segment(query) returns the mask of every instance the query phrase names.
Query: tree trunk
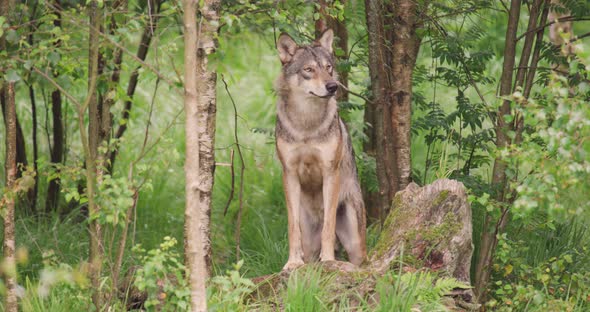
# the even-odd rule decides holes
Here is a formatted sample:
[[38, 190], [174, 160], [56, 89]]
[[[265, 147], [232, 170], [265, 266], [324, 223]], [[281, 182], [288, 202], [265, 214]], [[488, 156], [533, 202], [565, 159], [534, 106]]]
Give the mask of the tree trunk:
[[[489, 280], [494, 251], [497, 240], [497, 227], [493, 226], [494, 221], [492, 216], [487, 213], [484, 223], [480, 246], [479, 258], [476, 266], [475, 285], [475, 291], [482, 303], [485, 299], [485, 291]], [[516, 44], [516, 35], [518, 28], [518, 24], [521, 4], [520, 0], [512, 0], [509, 13], [507, 30], [506, 32], [503, 68], [500, 84], [499, 96], [506, 96], [511, 95], [513, 70], [515, 64]], [[503, 213], [507, 208], [503, 205], [505, 199], [506, 177], [506, 171], [507, 165], [502, 159], [496, 158], [493, 166], [492, 185], [496, 188], [494, 197], [501, 207]], [[498, 149], [505, 148], [509, 142], [508, 133], [509, 127], [505, 124], [504, 116], [511, 114], [510, 100], [504, 100], [497, 114], [495, 127], [496, 133], [496, 145]], [[496, 224], [502, 227], [504, 222], [500, 222]]]
[[[61, 164], [63, 160], [64, 146], [64, 136], [61, 107], [62, 103], [61, 94], [60, 90], [55, 90], [51, 93], [52, 107], [52, 116], [53, 124], [52, 131], [53, 129], [52, 140], [53, 142], [51, 152], [51, 163], [55, 165]], [[60, 189], [60, 178], [57, 177], [49, 181], [45, 205], [45, 212], [49, 214], [58, 208]]]
[[100, 36], [99, 37], [102, 13], [97, 1], [93, 0], [89, 3], [88, 9], [89, 19], [89, 48], [88, 91], [86, 103], [88, 107], [89, 120], [88, 129], [88, 136], [85, 135], [84, 122], [83, 120], [85, 105], [79, 108], [79, 112], [78, 121], [85, 150], [86, 168], [86, 192], [88, 199], [88, 208], [90, 220], [89, 224], [90, 242], [89, 262], [90, 262], [89, 272], [91, 283], [93, 290], [92, 299], [95, 306], [99, 311], [102, 307], [102, 292], [100, 286], [100, 280], [102, 268], [103, 255], [104, 253], [102, 243], [102, 229], [96, 217], [99, 212], [100, 207], [98, 207], [94, 200], [96, 190], [97, 168], [96, 164], [98, 153], [100, 119], [98, 107], [98, 99], [96, 91], [96, 87], [98, 76], [99, 44]]
[[[26, 152], [26, 144], [23, 131], [17, 115], [15, 115], [16, 133], [16, 157], [17, 169], [16, 178], [20, 178], [24, 169], [28, 164]], [[27, 212], [31, 212], [35, 209], [32, 207], [33, 199], [33, 189], [28, 189], [26, 197], [16, 198], [19, 206], [24, 206]], [[5, 121], [7, 120], [7, 116], [5, 114], [7, 110], [7, 104], [8, 100], [5, 94], [0, 102], [0, 103]]]
[[[26, 154], [26, 150], [24, 136], [21, 125], [18, 119], [18, 116], [15, 117], [16, 131], [16, 151], [17, 173], [17, 177], [22, 176], [22, 171], [19, 167], [28, 165]], [[0, 103], [2, 109], [3, 117], [6, 122], [7, 118], [6, 114], [7, 108], [7, 102], [6, 95], [3, 95], [3, 99]]]
[[[51, 163], [55, 165], [61, 164], [63, 160], [64, 150], [64, 128], [62, 118], [62, 103], [61, 92], [57, 89], [51, 92], [52, 115], [53, 127], [52, 139], [51, 158]], [[57, 209], [59, 204], [60, 184], [60, 178], [57, 177], [49, 181], [45, 204], [45, 212], [49, 214]], [[60, 0], [56, 0], [55, 5], [57, 9], [53, 13], [57, 16], [53, 23], [55, 27], [61, 27], [61, 4]], [[61, 46], [61, 42], [56, 40], [55, 45], [57, 47]], [[57, 78], [58, 72], [53, 76]]]
[[[384, 98], [385, 83], [387, 79], [387, 73], [385, 67], [385, 56], [382, 47], [385, 36], [383, 26], [382, 7], [379, 1], [365, 0], [365, 9], [368, 32], [369, 68], [369, 72], [371, 84], [371, 101], [365, 103], [364, 122], [366, 126], [365, 133], [367, 140], [363, 146], [365, 153], [370, 157], [377, 159], [378, 140], [383, 137], [376, 132], [383, 130], [382, 119], [377, 117], [382, 116], [383, 110], [383, 106], [382, 102]], [[376, 171], [379, 187], [379, 191], [375, 193], [371, 192], [364, 186], [364, 197], [366, 204], [369, 220], [377, 220], [384, 221], [384, 217], [383, 213], [388, 205], [387, 194], [389, 180], [387, 178], [386, 172], [381, 171], [385, 167], [391, 167], [391, 165], [385, 166], [384, 159], [379, 159], [376, 163]]]
[[14, 217], [15, 209], [15, 202], [17, 195], [14, 191], [15, 182], [17, 177], [17, 143], [16, 110], [15, 103], [14, 82], [7, 82], [2, 89], [6, 103], [5, 111], [6, 139], [6, 162], [5, 166], [6, 174], [6, 185], [7, 193], [4, 197], [5, 201], [4, 213], [4, 240], [3, 244], [5, 269], [3, 271], [3, 275], [6, 289], [5, 304], [6, 311], [18, 311], [17, 298], [16, 263], [15, 260], [15, 221]]
[[[6, 130], [6, 140], [5, 138], [6, 150], [5, 168], [6, 176], [6, 188], [7, 192], [0, 198], [0, 207], [3, 211], [3, 217], [4, 233], [3, 238], [4, 268], [2, 271], [2, 276], [6, 287], [4, 299], [4, 307], [7, 312], [18, 312], [17, 283], [15, 252], [16, 245], [15, 238], [15, 204], [16, 196], [14, 188], [17, 177], [17, 124], [14, 82], [4, 81], [0, 87], [0, 95], [2, 95], [4, 107], [2, 107]], [[11, 21], [10, 15], [14, 12], [14, 2], [10, 0], [0, 0], [0, 16], [8, 17], [8, 23]], [[0, 39], [0, 50], [6, 51], [7, 46], [4, 34]]]
[[[185, 262], [188, 270], [191, 293], [191, 311], [207, 311], [205, 283], [210, 274], [211, 258], [210, 233], [210, 222], [211, 194], [213, 185], [214, 161], [214, 144], [216, 101], [216, 72], [208, 70], [208, 55], [215, 53], [217, 43], [215, 39], [219, 17], [220, 0], [210, 0], [200, 1], [204, 5], [199, 8], [197, 0], [183, 0], [184, 14], [183, 20], [185, 29], [185, 82], [186, 144], [185, 175], [186, 182], [186, 200], [184, 232], [185, 236]], [[198, 9], [200, 21], [194, 20]]]
[[[410, 129], [411, 121], [412, 75], [420, 44], [420, 39], [416, 33], [418, 26], [416, 16], [419, 8], [415, 1], [405, 0], [395, 0], [387, 4], [374, 0], [365, 0], [367, 25], [369, 32], [369, 69], [371, 80], [372, 102], [367, 104], [365, 115], [365, 121], [371, 123], [372, 127], [367, 130], [367, 136], [375, 141], [366, 144], [365, 147], [375, 148], [379, 190], [378, 197], [374, 206], [369, 208], [369, 214], [373, 216], [377, 215], [384, 216], [389, 209], [391, 201], [396, 192], [405, 188], [411, 181]], [[368, 149], [368, 154], [374, 152]]]
[[17, 143], [16, 150], [17, 172], [17, 178], [22, 176], [22, 172], [28, 164], [27, 156], [26, 151], [26, 144], [22, 127], [17, 115], [15, 115], [16, 127], [16, 137]]
[[[376, 134], [375, 127], [376, 125], [375, 120], [376, 108], [373, 102], [365, 102], [364, 119], [364, 133], [367, 139], [363, 143], [363, 150], [365, 155], [374, 159], [376, 158]], [[363, 183], [362, 186], [363, 198], [367, 211], [368, 223], [372, 223], [384, 219], [381, 215], [380, 203], [379, 198], [380, 200], [379, 192], [373, 192], [370, 185]], [[374, 101], [375, 97], [371, 97], [372, 101]], [[372, 172], [365, 174], [373, 174]]]
[[31, 191], [32, 191], [31, 204], [32, 213], [36, 215], [38, 214], [37, 208], [38, 194], [38, 183], [39, 179], [38, 170], [38, 163], [37, 165], [38, 157], [37, 122], [37, 115], [35, 95], [34, 89], [32, 85], [29, 85], [29, 97], [31, 102], [32, 124], [32, 136], [33, 158], [33, 168], [35, 173], [34, 182], [34, 186]]
[[390, 108], [386, 105], [387, 97], [387, 91], [390, 81], [387, 66], [390, 52], [385, 48], [389, 41], [384, 26], [384, 7], [381, 1], [375, 0], [365, 0], [369, 47], [369, 68], [372, 96], [372, 102], [368, 102], [365, 114], [365, 121], [371, 123], [369, 139], [374, 138], [373, 142], [366, 144], [375, 148], [372, 154], [369, 150], [368, 155], [374, 154], [376, 161], [376, 170], [379, 187], [376, 200], [373, 206], [367, 205], [369, 216], [378, 217], [383, 223], [385, 214], [393, 197], [390, 190], [396, 186], [390, 185], [394, 182], [395, 170], [394, 160], [384, 151], [388, 150], [392, 151], [393, 147], [389, 133], [384, 129], [388, 128], [388, 119], [382, 116], [390, 115]]
[[416, 62], [421, 40], [416, 34], [417, 24], [416, 17], [418, 8], [415, 0], [399, 0], [394, 2], [393, 12], [397, 13], [393, 20], [393, 38], [391, 47], [392, 49], [392, 72], [391, 76], [393, 77], [391, 93], [391, 119], [394, 147], [394, 158], [398, 173], [397, 178], [397, 189], [394, 193], [405, 188], [411, 181], [411, 143], [410, 139], [411, 127], [412, 76], [413, 70]]
[[[97, 122], [98, 141], [97, 146], [106, 145], [106, 151], [102, 152], [97, 155], [97, 181], [100, 183], [104, 174], [111, 173], [112, 169], [110, 162], [112, 119], [111, 107], [115, 104], [115, 99], [116, 89], [120, 82], [121, 65], [123, 60], [123, 51], [120, 47], [116, 47], [109, 53], [101, 53], [99, 57], [99, 75], [103, 75], [107, 62], [110, 62], [113, 69], [108, 81], [109, 89], [103, 94], [99, 94], [98, 101], [98, 124]], [[127, 0], [116, 0], [111, 4], [110, 20], [107, 32], [111, 35], [115, 35], [118, 27], [115, 15], [121, 12], [127, 10]], [[147, 7], [151, 8], [155, 5], [152, 0]], [[112, 59], [107, 59], [105, 55], [111, 55]], [[103, 32], [102, 26], [100, 31]]]

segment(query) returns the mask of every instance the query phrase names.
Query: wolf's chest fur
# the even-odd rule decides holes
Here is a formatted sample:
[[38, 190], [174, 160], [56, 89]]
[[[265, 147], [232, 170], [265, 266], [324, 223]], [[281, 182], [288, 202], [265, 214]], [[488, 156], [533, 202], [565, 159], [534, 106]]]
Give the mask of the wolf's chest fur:
[[321, 192], [322, 188], [322, 183], [324, 174], [334, 170], [338, 167], [341, 156], [339, 151], [340, 147], [340, 137], [332, 136], [321, 142], [315, 141], [288, 141], [281, 138], [277, 138], [277, 149], [282, 162], [285, 169], [295, 172], [299, 178], [300, 183], [303, 191], [308, 193]]

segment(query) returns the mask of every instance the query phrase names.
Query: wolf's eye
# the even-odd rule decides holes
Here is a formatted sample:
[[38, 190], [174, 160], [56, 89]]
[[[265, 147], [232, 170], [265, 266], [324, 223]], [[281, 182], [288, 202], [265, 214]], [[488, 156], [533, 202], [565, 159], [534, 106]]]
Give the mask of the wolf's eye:
[[313, 71], [314, 70], [310, 67], [306, 67], [305, 66], [304, 71], [309, 73]]

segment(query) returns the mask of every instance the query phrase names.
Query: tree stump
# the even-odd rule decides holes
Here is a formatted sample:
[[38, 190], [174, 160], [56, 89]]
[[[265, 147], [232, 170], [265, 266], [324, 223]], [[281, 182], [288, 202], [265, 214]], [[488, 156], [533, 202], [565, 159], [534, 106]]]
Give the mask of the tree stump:
[[470, 284], [470, 268], [473, 249], [472, 240], [472, 229], [471, 210], [463, 184], [454, 180], [442, 179], [421, 188], [412, 182], [406, 189], [397, 193], [394, 198], [391, 211], [386, 220], [378, 242], [369, 255], [369, 266], [372, 271], [381, 274], [389, 269], [401, 253], [415, 259], [414, 268], [424, 267], [434, 271], [444, 271], [449, 277], [453, 277], [460, 281]]

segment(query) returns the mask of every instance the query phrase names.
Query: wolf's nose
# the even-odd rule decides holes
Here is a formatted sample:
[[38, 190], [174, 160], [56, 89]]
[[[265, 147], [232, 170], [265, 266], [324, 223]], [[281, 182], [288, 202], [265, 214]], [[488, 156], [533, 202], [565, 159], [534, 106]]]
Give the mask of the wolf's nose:
[[331, 82], [326, 83], [325, 87], [330, 94], [334, 94], [336, 92], [338, 88], [338, 84], [335, 82], [331, 81]]

